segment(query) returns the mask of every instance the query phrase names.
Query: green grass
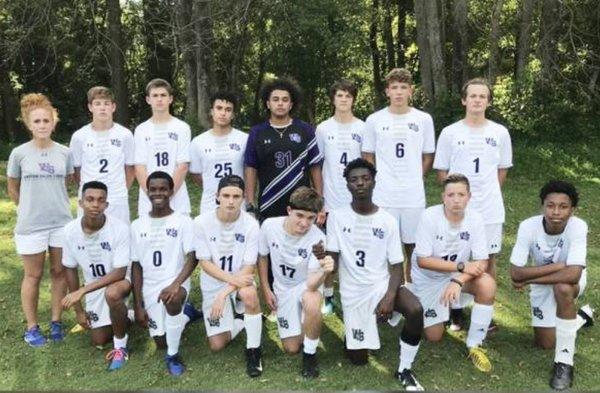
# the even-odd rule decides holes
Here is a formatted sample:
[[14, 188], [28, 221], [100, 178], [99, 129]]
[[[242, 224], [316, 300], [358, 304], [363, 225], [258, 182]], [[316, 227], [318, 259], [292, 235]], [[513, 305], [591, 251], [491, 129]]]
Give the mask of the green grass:
[[[136, 327], [130, 333], [131, 358], [124, 370], [110, 374], [105, 371], [104, 352], [91, 347], [87, 334], [69, 335], [63, 344], [37, 349], [28, 348], [21, 339], [24, 322], [20, 308], [19, 287], [22, 274], [21, 261], [15, 253], [12, 238], [16, 209], [6, 196], [5, 164], [1, 164], [0, 184], [0, 321], [0, 371], [1, 390], [29, 389], [52, 390], [99, 389], [106, 390], [157, 389], [296, 390], [394, 390], [400, 387], [393, 377], [398, 361], [398, 328], [381, 327], [382, 349], [373, 353], [367, 367], [353, 367], [343, 356], [343, 327], [339, 314], [325, 318], [320, 353], [321, 377], [313, 382], [299, 377], [300, 356], [290, 357], [282, 353], [275, 325], [267, 323], [263, 335], [264, 373], [259, 379], [247, 379], [243, 355], [244, 334], [221, 353], [213, 354], [208, 351], [203, 324], [194, 324], [185, 329], [181, 352], [189, 370], [182, 378], [171, 378], [166, 374], [161, 353], [156, 350], [147, 333]], [[530, 327], [528, 293], [512, 291], [508, 278], [508, 259], [519, 221], [539, 212], [538, 191], [543, 182], [551, 178], [566, 178], [575, 182], [581, 193], [581, 206], [577, 214], [588, 222], [590, 228], [588, 252], [588, 285], [583, 300], [599, 309], [600, 242], [597, 236], [600, 226], [600, 217], [595, 210], [600, 204], [600, 157], [596, 154], [598, 146], [574, 144], [557, 147], [550, 145], [522, 145], [515, 150], [515, 169], [511, 170], [504, 192], [507, 214], [504, 245], [499, 261], [499, 291], [495, 308], [500, 330], [486, 341], [494, 368], [490, 376], [479, 373], [464, 357], [464, 334], [448, 334], [440, 345], [423, 343], [413, 368], [424, 386], [432, 390], [546, 390], [554, 351], [541, 351], [532, 347], [532, 332]], [[597, 371], [600, 364], [600, 330], [596, 327], [578, 333], [575, 388], [579, 390], [599, 389], [600, 377]], [[46, 277], [42, 284], [40, 307], [40, 321], [49, 321], [49, 281]], [[439, 190], [430, 175], [427, 184], [429, 204], [439, 203]], [[195, 187], [190, 185], [194, 209], [198, 209], [199, 196]], [[195, 280], [191, 299], [199, 305], [199, 290]], [[66, 325], [70, 327], [75, 323], [73, 312], [66, 312], [65, 317]]]

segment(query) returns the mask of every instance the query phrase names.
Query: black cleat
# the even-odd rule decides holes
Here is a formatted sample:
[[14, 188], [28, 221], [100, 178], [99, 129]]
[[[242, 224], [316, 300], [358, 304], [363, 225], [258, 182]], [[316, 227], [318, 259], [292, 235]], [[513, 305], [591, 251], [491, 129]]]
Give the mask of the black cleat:
[[417, 381], [415, 376], [410, 369], [405, 369], [399, 373], [397, 371], [397, 377], [400, 382], [406, 391], [423, 391], [424, 389], [421, 384]]
[[308, 378], [316, 378], [319, 376], [319, 372], [317, 358], [316, 354], [308, 354], [303, 351], [303, 364], [301, 373], [303, 377]]
[[449, 329], [452, 331], [462, 331], [464, 328], [465, 323], [463, 309], [451, 309], [450, 312], [450, 325]]
[[247, 369], [246, 369], [248, 376], [253, 378], [262, 375], [262, 361], [261, 348], [259, 347], [257, 348], [252, 348], [246, 349], [246, 365]]
[[572, 387], [574, 370], [573, 366], [562, 363], [554, 363], [553, 374], [550, 383], [551, 388], [555, 390], [564, 390]]
[[586, 304], [579, 309], [577, 313], [585, 322], [582, 327], [590, 327], [594, 325], [593, 314], [594, 310], [591, 308], [589, 304]]

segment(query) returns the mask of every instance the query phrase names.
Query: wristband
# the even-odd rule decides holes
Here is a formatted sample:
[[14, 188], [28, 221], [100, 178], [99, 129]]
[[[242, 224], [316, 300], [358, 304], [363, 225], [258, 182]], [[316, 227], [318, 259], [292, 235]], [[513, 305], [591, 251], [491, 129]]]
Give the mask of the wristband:
[[455, 278], [451, 278], [451, 280], [450, 281], [455, 283], [459, 285], [462, 289], [463, 286], [463, 283], [459, 280]]

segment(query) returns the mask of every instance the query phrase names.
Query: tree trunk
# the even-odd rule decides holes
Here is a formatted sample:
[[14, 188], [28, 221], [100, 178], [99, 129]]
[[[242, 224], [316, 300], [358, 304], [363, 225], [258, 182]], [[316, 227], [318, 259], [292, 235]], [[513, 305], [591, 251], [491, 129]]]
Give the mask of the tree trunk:
[[521, 83], [528, 63], [528, 59], [530, 51], [530, 47], [533, 15], [536, 3], [536, 0], [523, 0], [523, 5], [521, 11], [520, 25], [519, 29], [515, 67], [515, 78], [517, 83]]
[[210, 10], [210, 0], [197, 0], [193, 2], [193, 21], [195, 37], [196, 82], [197, 92], [197, 104], [198, 120], [201, 126], [205, 128], [210, 128], [211, 124], [208, 112], [209, 107], [210, 83], [210, 48], [212, 44], [212, 36], [213, 38]]
[[377, 25], [379, 2], [378, 0], [373, 0], [372, 4], [369, 41], [371, 52], [373, 68], [373, 80], [375, 92], [375, 102], [376, 108], [372, 108], [374, 109], [378, 108], [383, 104], [382, 95], [384, 89], [382, 80], [381, 79], [381, 73], [380, 54], [377, 42], [377, 33], [378, 29]]
[[173, 82], [174, 74], [174, 53], [169, 41], [172, 34], [170, 27], [172, 18], [171, 13], [172, 6], [163, 0], [143, 0], [144, 27], [146, 44], [146, 58], [148, 69], [148, 79], [161, 78]]
[[390, 70], [396, 67], [395, 54], [395, 49], [393, 36], [392, 29], [392, 6], [390, 0], [384, 0], [383, 6], [384, 10], [384, 15], [383, 28], [382, 32], [384, 41], [386, 46], [387, 67], [389, 71]]
[[539, 51], [540, 49], [541, 69], [542, 83], [546, 83], [552, 80], [553, 75], [556, 68], [557, 54], [558, 33], [561, 23], [560, 8], [560, 4], [558, 0], [544, 0], [542, 7], [541, 25], [543, 28], [540, 32]]
[[430, 50], [431, 62], [431, 69], [433, 85], [433, 96], [437, 98], [447, 91], [447, 87], [446, 83], [444, 53], [442, 49], [442, 45], [439, 26], [441, 21], [439, 17], [437, 1], [425, 1], [427, 20], [427, 36]]
[[9, 78], [8, 70], [5, 66], [0, 64], [0, 109], [1, 113], [0, 130], [0, 140], [4, 143], [14, 142], [17, 125], [16, 119], [18, 114], [18, 102]]
[[227, 83], [225, 84], [229, 90], [235, 92], [240, 90], [239, 81], [239, 77], [245, 54], [250, 42], [248, 37], [249, 29], [248, 18], [253, 0], [246, 0], [241, 6], [240, 10], [241, 14], [239, 18], [239, 23], [241, 31], [237, 39], [236, 49], [233, 54], [233, 58], [229, 69], [229, 73]]
[[198, 120], [198, 106], [197, 97], [196, 74], [196, 68], [194, 48], [194, 41], [195, 39], [191, 16], [192, 16], [192, 0], [179, 0], [176, 5], [176, 13], [177, 29], [179, 40], [179, 50], [181, 54], [183, 65], [185, 80], [185, 95], [186, 99], [185, 114], [187, 119]]
[[453, 6], [452, 14], [455, 28], [453, 32], [453, 55], [452, 59], [453, 67], [453, 90], [458, 93], [468, 78], [468, 63], [467, 59], [468, 45], [467, 31], [468, 9], [467, 0], [455, 0]]
[[397, 30], [396, 65], [399, 67], [405, 67], [406, 65], [405, 52], [409, 42], [407, 37], [406, 26], [406, 18], [408, 14], [412, 8], [412, 0], [396, 0], [397, 5], [398, 21]]
[[432, 76], [432, 68], [428, 36], [428, 21], [425, 6], [425, 2], [418, 0], [414, 2], [414, 9], [416, 22], [417, 36], [417, 42], [419, 54], [419, 66], [421, 77], [421, 82], [425, 96], [428, 101], [432, 101], [434, 97], [434, 90]]
[[490, 47], [488, 77], [489, 81], [492, 85], [495, 83], [495, 79], [498, 73], [499, 64], [499, 50], [500, 28], [500, 23], [501, 13], [504, 1], [505, 0], [496, 0], [493, 7], [491, 19], [490, 40]]
[[110, 40], [109, 45], [109, 62], [111, 73], [111, 83], [117, 104], [116, 115], [116, 121], [127, 126], [129, 125], [129, 119], [128, 92], [125, 74], [125, 65], [124, 48], [122, 42], [121, 10], [119, 0], [106, 0], [107, 12], [108, 32]]

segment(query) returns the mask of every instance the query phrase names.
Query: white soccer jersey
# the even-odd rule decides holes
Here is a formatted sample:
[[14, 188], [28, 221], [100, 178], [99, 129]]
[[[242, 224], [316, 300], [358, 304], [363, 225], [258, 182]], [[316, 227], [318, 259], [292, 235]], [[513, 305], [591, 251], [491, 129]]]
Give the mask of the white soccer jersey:
[[504, 126], [489, 120], [485, 126], [477, 128], [468, 127], [462, 120], [444, 128], [439, 138], [436, 155], [433, 165], [435, 169], [446, 170], [450, 173], [461, 173], [469, 179], [472, 196], [469, 207], [476, 209], [483, 217], [486, 224], [492, 224], [503, 223], [505, 219], [504, 205], [500, 185], [498, 179], [498, 169], [510, 168], [512, 164], [512, 151], [510, 135]]
[[544, 215], [538, 215], [525, 220], [519, 225], [516, 242], [511, 255], [511, 264], [518, 266], [525, 266], [529, 258], [536, 266], [540, 266], [552, 263], [563, 262], [569, 265], [577, 265], [586, 266], [587, 238], [588, 226], [582, 219], [573, 216], [569, 218], [567, 225], [562, 233], [557, 235], [549, 235], [545, 232], [543, 223]]
[[422, 154], [435, 153], [435, 137], [433, 121], [430, 115], [412, 107], [408, 113], [402, 115], [392, 114], [387, 107], [370, 115], [366, 121], [362, 151], [368, 153], [374, 153], [377, 167], [376, 184], [374, 191], [373, 200], [378, 206], [396, 208], [423, 208], [426, 204], [423, 177]]
[[340, 123], [332, 117], [318, 125], [316, 129], [316, 137], [319, 150], [324, 156], [323, 169], [323, 189], [325, 205], [325, 211], [328, 212], [351, 203], [351, 195], [346, 186], [346, 182], [343, 173], [346, 165], [353, 160], [361, 157], [361, 149], [365, 125], [363, 121], [359, 119], [355, 119], [350, 123]]
[[466, 263], [472, 260], [485, 260], [489, 257], [483, 219], [477, 211], [467, 208], [462, 222], [457, 226], [453, 226], [446, 218], [443, 205], [438, 205], [427, 208], [421, 217], [417, 231], [416, 244], [411, 263], [411, 275], [414, 283], [434, 282], [443, 281], [453, 274], [448, 272], [439, 272], [418, 267], [417, 257], [431, 257], [440, 258], [456, 263], [461, 262]]
[[234, 128], [231, 132], [224, 136], [216, 136], [211, 129], [195, 137], [192, 141], [190, 147], [190, 173], [198, 174], [202, 174], [202, 195], [200, 205], [200, 213], [207, 213], [216, 210], [216, 196], [219, 180], [227, 175], [237, 175], [244, 178], [244, 155], [248, 134]]
[[80, 267], [86, 284], [96, 281], [116, 269], [129, 266], [130, 258], [129, 226], [117, 219], [107, 215], [104, 226], [94, 234], [89, 235], [83, 232], [81, 218], [74, 219], [64, 227], [64, 244], [62, 258], [62, 264], [69, 268]]
[[388, 283], [390, 275], [388, 269], [388, 264], [398, 264], [404, 261], [398, 225], [394, 217], [380, 207], [376, 213], [368, 215], [357, 214], [349, 205], [330, 212], [327, 223], [327, 251], [339, 253], [340, 291], [344, 307], [351, 307], [360, 303], [362, 299], [365, 299], [374, 286], [382, 282]]
[[259, 253], [263, 256], [270, 255], [271, 264], [274, 280], [273, 286], [275, 294], [278, 296], [287, 290], [306, 281], [309, 273], [320, 269], [320, 264], [312, 252], [312, 246], [321, 241], [325, 242], [325, 235], [314, 224], [304, 236], [294, 236], [287, 233], [284, 228], [285, 216], [279, 217], [269, 218], [261, 224], [259, 239]]
[[139, 262], [143, 270], [143, 288], [144, 298], [148, 293], [156, 292], [156, 286], [163, 285], [174, 280], [182, 270], [185, 263], [185, 256], [190, 252], [194, 251], [193, 222], [190, 216], [175, 212], [168, 216], [160, 218], [152, 218], [148, 214], [138, 218], [131, 225], [131, 260]]
[[94, 180], [103, 182], [108, 187], [108, 202], [128, 199], [128, 191], [126, 186], [125, 165], [134, 165], [134, 139], [132, 134], [127, 128], [115, 123], [111, 129], [104, 131], [96, 131], [92, 129], [91, 124], [86, 125], [75, 132], [71, 138], [70, 147], [75, 167], [80, 167], [81, 178], [79, 194], [84, 183]]
[[[242, 211], [238, 219], [231, 223], [223, 223], [217, 217], [217, 211], [210, 211], [197, 217], [194, 221], [194, 232], [196, 256], [198, 260], [205, 260], [210, 261], [226, 272], [235, 274], [241, 270], [244, 265], [255, 265], [258, 257], [258, 239], [259, 227], [258, 223], [251, 215]], [[222, 289], [227, 284], [202, 271], [200, 281], [202, 291], [213, 291]]]
[[[149, 119], [136, 127], [134, 136], [135, 142], [135, 165], [145, 165], [148, 175], [155, 171], [164, 171], [173, 176], [178, 164], [190, 162], [189, 150], [191, 131], [188, 124], [172, 116], [170, 121], [166, 123], [156, 124]], [[190, 213], [190, 203], [185, 180], [177, 193], [171, 199], [171, 206], [174, 210], [184, 213]], [[140, 190], [138, 202], [138, 210], [140, 217], [151, 210], [151, 204], [146, 194]]]

